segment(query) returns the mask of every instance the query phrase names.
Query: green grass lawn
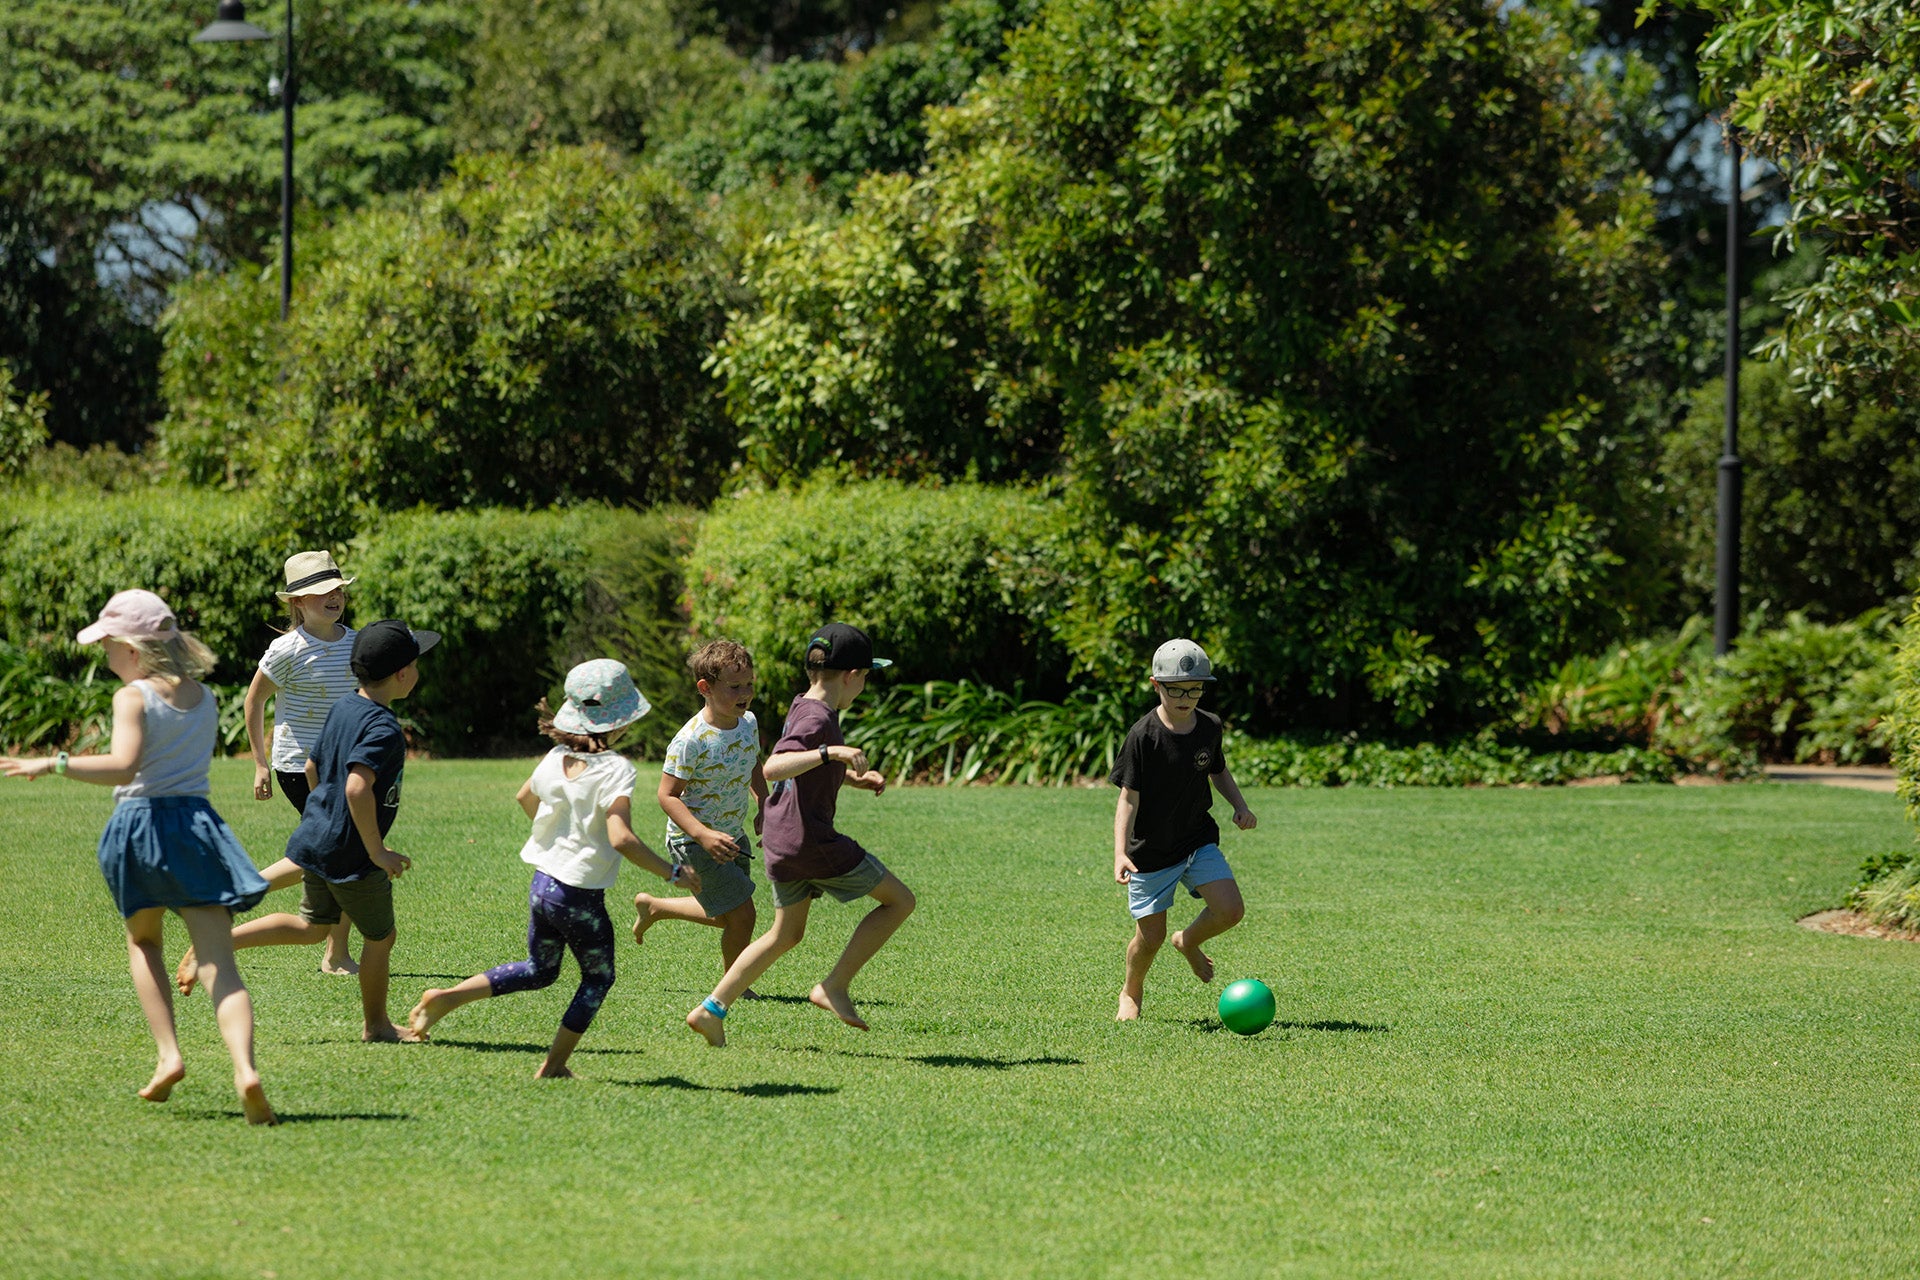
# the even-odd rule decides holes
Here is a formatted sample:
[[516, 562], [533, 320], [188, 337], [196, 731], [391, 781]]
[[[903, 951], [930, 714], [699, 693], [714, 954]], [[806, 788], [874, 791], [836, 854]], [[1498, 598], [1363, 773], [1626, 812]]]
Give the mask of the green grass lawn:
[[[1128, 923], [1110, 868], [1111, 791], [911, 789], [843, 798], [843, 823], [918, 891], [921, 909], [855, 986], [874, 1030], [857, 1034], [803, 1003], [858, 915], [819, 903], [810, 937], [759, 985], [772, 999], [736, 1009], [727, 1050], [711, 1051], [679, 1022], [718, 975], [717, 932], [663, 923], [642, 950], [623, 945], [619, 982], [563, 1083], [530, 1078], [575, 981], [458, 1010], [425, 1046], [362, 1046], [352, 984], [314, 973], [317, 951], [275, 948], [242, 957], [258, 1005], [261, 1069], [287, 1125], [262, 1132], [241, 1123], [204, 995], [180, 1006], [189, 1078], [165, 1106], [138, 1102], [153, 1054], [126, 974], [122, 934], [92, 857], [110, 797], [78, 784], [0, 785], [0, 1011], [14, 1056], [0, 1086], [0, 1265], [6, 1276], [171, 1277], [497, 1276], [1584, 1276], [1913, 1274], [1920, 1181], [1911, 1164], [1920, 1107], [1920, 948], [1805, 932], [1794, 918], [1835, 902], [1861, 858], [1910, 839], [1892, 797], [1810, 788], [1253, 792], [1260, 830], [1225, 840], [1250, 906], [1245, 924], [1214, 946], [1223, 977], [1262, 976], [1279, 992], [1280, 1022], [1255, 1039], [1223, 1032], [1204, 989], [1169, 950], [1150, 979], [1143, 1023], [1111, 1023]], [[523, 954], [526, 882], [515, 761], [413, 764], [394, 844], [416, 860], [400, 889], [393, 1009], [402, 1015], [421, 991]], [[216, 801], [262, 864], [276, 857], [292, 811], [246, 800], [247, 768], [229, 761], [216, 769]], [[659, 886], [628, 868], [618, 894]]]

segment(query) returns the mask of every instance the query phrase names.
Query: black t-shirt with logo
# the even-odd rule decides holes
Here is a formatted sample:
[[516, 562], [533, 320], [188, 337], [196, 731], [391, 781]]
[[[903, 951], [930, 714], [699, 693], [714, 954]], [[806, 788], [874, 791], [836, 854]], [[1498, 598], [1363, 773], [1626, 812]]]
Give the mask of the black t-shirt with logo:
[[1197, 710], [1191, 731], [1177, 735], [1163, 725], [1156, 707], [1132, 726], [1118, 755], [1109, 780], [1140, 795], [1128, 856], [1140, 872], [1159, 871], [1183, 861], [1199, 848], [1219, 841], [1219, 830], [1210, 812], [1212, 803], [1211, 776], [1226, 769], [1221, 720], [1208, 712]]
[[384, 838], [397, 815], [406, 750], [404, 734], [395, 712], [356, 692], [338, 700], [331, 708], [311, 755], [318, 779], [286, 848], [287, 858], [333, 883], [359, 880], [375, 869], [349, 813], [345, 787], [352, 766], [361, 765], [373, 771], [378, 828]]

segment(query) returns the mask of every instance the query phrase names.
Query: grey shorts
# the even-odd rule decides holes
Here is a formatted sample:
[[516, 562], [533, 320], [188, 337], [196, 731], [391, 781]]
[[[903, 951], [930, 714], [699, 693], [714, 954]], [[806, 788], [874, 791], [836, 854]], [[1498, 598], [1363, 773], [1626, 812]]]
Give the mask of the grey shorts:
[[670, 860], [693, 868], [700, 878], [702, 888], [694, 896], [709, 919], [718, 918], [752, 900], [755, 887], [749, 871], [752, 848], [750, 840], [739, 838], [741, 853], [730, 863], [716, 861], [696, 840], [683, 836], [669, 836], [667, 842]]
[[771, 881], [776, 908], [783, 908], [829, 894], [841, 902], [851, 902], [868, 895], [881, 883], [888, 873], [883, 864], [870, 853], [852, 870], [841, 875], [818, 879], [790, 881]]
[[345, 882], [330, 882], [310, 870], [303, 871], [303, 890], [299, 915], [310, 924], [330, 925], [340, 921], [343, 913], [350, 917], [355, 928], [369, 941], [380, 941], [391, 935], [395, 927], [391, 878], [382, 870], [375, 866], [362, 879]]

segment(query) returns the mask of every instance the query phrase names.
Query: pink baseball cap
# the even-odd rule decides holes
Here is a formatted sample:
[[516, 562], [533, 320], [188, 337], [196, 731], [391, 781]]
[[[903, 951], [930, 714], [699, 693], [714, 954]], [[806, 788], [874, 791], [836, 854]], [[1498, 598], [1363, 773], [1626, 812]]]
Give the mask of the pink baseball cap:
[[109, 638], [128, 640], [172, 638], [178, 631], [175, 615], [165, 601], [155, 593], [140, 588], [120, 591], [111, 597], [95, 622], [79, 632], [76, 639], [79, 644], [93, 644]]

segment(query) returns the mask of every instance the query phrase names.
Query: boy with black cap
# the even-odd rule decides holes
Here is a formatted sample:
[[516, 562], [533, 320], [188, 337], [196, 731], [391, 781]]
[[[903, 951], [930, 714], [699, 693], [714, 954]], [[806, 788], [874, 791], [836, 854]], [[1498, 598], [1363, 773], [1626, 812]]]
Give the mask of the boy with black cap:
[[[338, 700], [331, 708], [305, 768], [311, 793], [299, 825], [289, 839], [285, 856], [304, 870], [300, 915], [278, 913], [241, 924], [233, 930], [234, 948], [321, 943], [344, 910], [362, 934], [364, 943], [359, 974], [364, 1019], [363, 1040], [389, 1042], [419, 1038], [393, 1022], [388, 1013], [389, 959], [396, 938], [391, 883], [410, 867], [411, 860], [387, 847], [385, 837], [397, 815], [406, 750], [404, 732], [390, 704], [411, 695], [419, 682], [417, 659], [439, 641], [438, 633], [414, 630], [391, 618], [363, 626], [354, 639], [350, 665], [360, 684], [355, 694]], [[190, 951], [178, 973], [192, 974]]]
[[1173, 639], [1160, 646], [1152, 659], [1151, 678], [1159, 703], [1130, 728], [1109, 778], [1120, 790], [1114, 822], [1114, 877], [1128, 888], [1128, 909], [1137, 929], [1127, 947], [1125, 973], [1115, 1020], [1126, 1021], [1139, 1018], [1145, 975], [1166, 938], [1167, 915], [1177, 890], [1182, 887], [1205, 904], [1188, 925], [1170, 940], [1202, 982], [1211, 982], [1215, 968], [1201, 946], [1241, 921], [1245, 908], [1232, 872], [1219, 847], [1220, 831], [1210, 813], [1215, 788], [1232, 806], [1235, 826], [1251, 831], [1257, 822], [1226, 765], [1221, 719], [1198, 709], [1199, 698], [1213, 678], [1207, 654], [1192, 640]]
[[717, 1048], [725, 1043], [724, 1020], [733, 1001], [803, 937], [812, 899], [829, 893], [843, 903], [870, 896], [878, 903], [857, 925], [836, 966], [810, 993], [810, 1001], [856, 1029], [867, 1030], [849, 995], [850, 981], [915, 908], [914, 894], [873, 856], [834, 826], [837, 797], [842, 782], [880, 795], [885, 780], [858, 749], [846, 745], [839, 729], [839, 715], [864, 689], [869, 669], [891, 665], [890, 660], [874, 658], [870, 639], [856, 627], [833, 622], [822, 627], [808, 641], [805, 662], [810, 687], [791, 707], [779, 739], [763, 765], [763, 775], [773, 788], [765, 809], [763, 852], [776, 910], [773, 926], [740, 954], [711, 995], [687, 1015], [687, 1024]]

